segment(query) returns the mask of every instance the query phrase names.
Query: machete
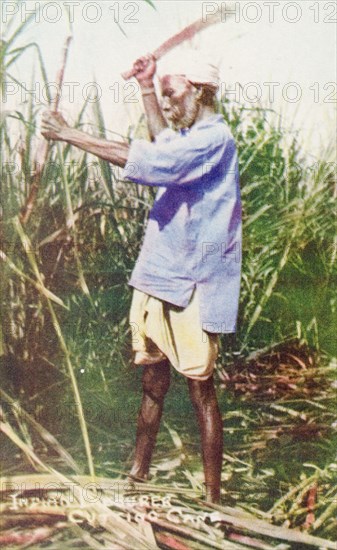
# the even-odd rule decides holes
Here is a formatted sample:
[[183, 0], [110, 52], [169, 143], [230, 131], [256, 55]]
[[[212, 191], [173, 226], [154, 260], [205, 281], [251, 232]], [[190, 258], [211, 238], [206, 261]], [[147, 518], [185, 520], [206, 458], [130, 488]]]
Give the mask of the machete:
[[[161, 44], [152, 54], [155, 60], [158, 60], [171, 50], [185, 41], [190, 39], [199, 32], [217, 23], [225, 21], [227, 17], [234, 16], [236, 9], [236, 4], [232, 7], [231, 11], [226, 11], [226, 7], [230, 7], [221, 2], [221, 9], [219, 9], [214, 13], [203, 17], [197, 20]], [[123, 80], [128, 80], [137, 74], [135, 68], [122, 73]]]

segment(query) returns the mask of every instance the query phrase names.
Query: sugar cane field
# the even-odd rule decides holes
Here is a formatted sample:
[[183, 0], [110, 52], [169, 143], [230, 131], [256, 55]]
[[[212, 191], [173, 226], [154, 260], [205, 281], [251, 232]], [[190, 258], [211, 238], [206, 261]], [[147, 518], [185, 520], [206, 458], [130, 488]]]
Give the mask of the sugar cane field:
[[[337, 521], [336, 307], [336, 164], [333, 152], [334, 135], [317, 156], [309, 153], [301, 144], [300, 133], [289, 126], [279, 112], [261, 103], [248, 104], [219, 95], [216, 108], [230, 127], [238, 147], [243, 213], [243, 262], [238, 329], [236, 334], [222, 335], [215, 379], [223, 423], [225, 445], [223, 460], [221, 505], [205, 504], [198, 425], [187, 392], [186, 381], [174, 371], [148, 483], [128, 482], [127, 475], [132, 463], [137, 415], [141, 399], [141, 370], [133, 367], [128, 318], [131, 296], [128, 281], [141, 247], [147, 217], [156, 192], [153, 188], [124, 182], [121, 172], [105, 161], [62, 143], [46, 144], [38, 128], [43, 107], [31, 94], [14, 108], [2, 108], [0, 129], [2, 149], [1, 208], [1, 331], [0, 335], [1, 409], [1, 502], [0, 541], [5, 548], [161, 548], [165, 549], [240, 548], [290, 549], [335, 548]], [[35, 58], [35, 70], [46, 85], [55, 68], [46, 64], [39, 45], [25, 40], [33, 15], [22, 23], [14, 13], [4, 30], [1, 45], [1, 82], [3, 95], [8, 82], [20, 86], [13, 69], [24, 65], [27, 55]], [[99, 100], [76, 104], [75, 127], [107, 139], [114, 139], [114, 129]], [[128, 142], [131, 137], [148, 138], [145, 118], [141, 112], [120, 139]]]

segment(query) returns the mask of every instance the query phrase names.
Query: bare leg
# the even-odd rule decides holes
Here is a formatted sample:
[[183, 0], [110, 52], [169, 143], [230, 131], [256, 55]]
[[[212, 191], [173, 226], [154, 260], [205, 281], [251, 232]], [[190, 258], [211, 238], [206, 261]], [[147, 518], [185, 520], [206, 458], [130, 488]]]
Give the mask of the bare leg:
[[200, 430], [201, 437], [202, 455], [205, 479], [206, 493], [206, 500], [215, 503], [220, 503], [220, 497], [221, 471], [222, 464], [223, 442], [223, 433], [222, 420], [214, 387], [213, 376], [205, 381], [199, 381], [188, 378], [188, 383], [190, 395], [194, 408], [196, 412]]
[[167, 360], [157, 364], [144, 366], [142, 382], [143, 386], [143, 395], [142, 402], [138, 417], [137, 425], [136, 444], [134, 462], [129, 475], [136, 478], [147, 479], [148, 473], [163, 410], [164, 399], [170, 384], [170, 367]]

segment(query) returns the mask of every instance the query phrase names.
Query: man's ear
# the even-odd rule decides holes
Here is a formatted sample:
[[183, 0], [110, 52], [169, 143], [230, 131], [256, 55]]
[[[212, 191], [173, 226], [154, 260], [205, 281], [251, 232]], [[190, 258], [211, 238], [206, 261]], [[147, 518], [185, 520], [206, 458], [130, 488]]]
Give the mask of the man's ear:
[[195, 90], [195, 96], [196, 100], [200, 103], [202, 103], [203, 99], [204, 91], [202, 86], [194, 86]]
[[201, 87], [196, 87], [195, 85], [196, 90], [196, 94], [195, 94], [197, 99], [200, 100], [203, 94], [203, 88]]

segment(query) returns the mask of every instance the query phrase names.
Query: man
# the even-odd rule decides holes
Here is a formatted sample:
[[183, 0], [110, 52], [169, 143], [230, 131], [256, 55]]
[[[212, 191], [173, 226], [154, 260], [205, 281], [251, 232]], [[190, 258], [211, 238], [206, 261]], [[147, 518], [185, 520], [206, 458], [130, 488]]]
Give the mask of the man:
[[215, 96], [218, 85], [217, 68], [197, 54], [182, 54], [181, 59], [183, 66], [164, 71], [160, 79], [161, 93], [161, 107], [158, 101], [153, 81], [156, 70], [155, 60], [150, 56], [139, 59], [135, 64], [152, 142], [136, 139], [130, 145], [96, 138], [68, 126], [60, 114], [44, 114], [42, 133], [48, 139], [65, 141], [125, 169], [125, 178], [136, 183], [159, 187], [149, 219], [140, 255], [130, 281], [134, 289], [130, 318], [133, 329], [133, 344], [136, 364], [143, 365], [143, 398], [138, 418], [135, 455], [130, 475], [132, 479], [147, 479], [166, 394], [170, 384], [170, 364], [187, 379], [191, 399], [196, 412], [200, 431], [207, 501], [220, 502], [220, 491], [223, 439], [222, 422], [213, 381], [213, 372], [218, 351], [218, 333], [235, 332], [239, 296], [241, 253], [241, 209], [236, 148], [231, 134], [221, 115], [215, 114]]

